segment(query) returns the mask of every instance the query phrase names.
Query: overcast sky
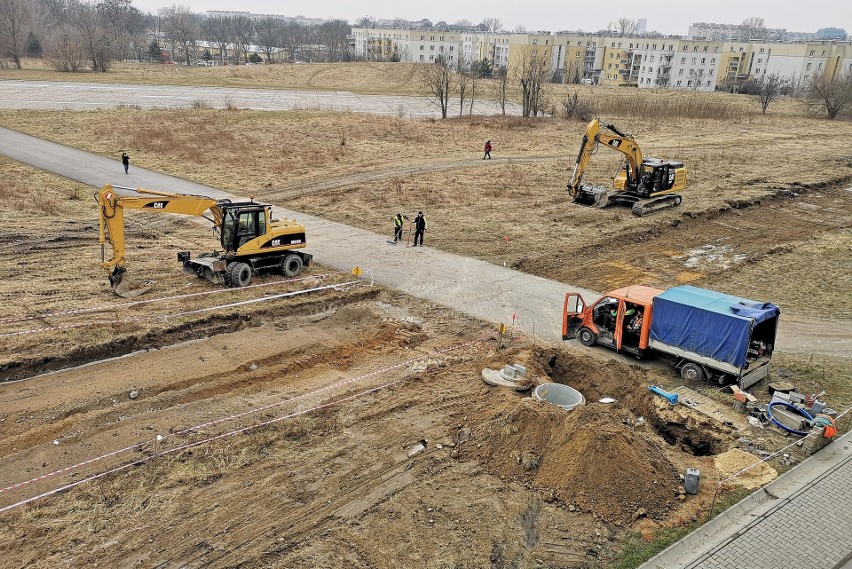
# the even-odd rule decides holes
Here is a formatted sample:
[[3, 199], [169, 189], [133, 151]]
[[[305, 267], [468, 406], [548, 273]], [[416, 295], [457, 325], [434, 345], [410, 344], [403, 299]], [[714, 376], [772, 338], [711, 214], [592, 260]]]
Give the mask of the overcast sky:
[[852, 34], [852, 3], [847, 0], [810, 0], [806, 2], [794, 2], [787, 0], [711, 0], [698, 3], [690, 0], [643, 0], [639, 1], [613, 0], [598, 0], [581, 2], [568, 0], [540, 0], [531, 4], [516, 0], [429, 0], [425, 2], [408, 2], [404, 0], [313, 0], [302, 2], [282, 2], [275, 0], [181, 0], [165, 3], [161, 0], [133, 0], [133, 5], [143, 11], [155, 12], [159, 8], [175, 4], [189, 7], [193, 11], [202, 13], [208, 10], [235, 10], [291, 16], [299, 15], [314, 18], [341, 18], [353, 23], [362, 16], [370, 16], [378, 19], [399, 17], [409, 20], [427, 18], [433, 22], [444, 21], [452, 23], [464, 18], [476, 24], [486, 17], [498, 17], [507, 30], [522, 26], [531, 31], [537, 30], [556, 31], [581, 29], [588, 32], [600, 30], [618, 18], [647, 19], [647, 29], [667, 34], [685, 35], [692, 22], [739, 23], [747, 17], [762, 17], [769, 28], [785, 28], [789, 31], [813, 32], [822, 27], [840, 27]]

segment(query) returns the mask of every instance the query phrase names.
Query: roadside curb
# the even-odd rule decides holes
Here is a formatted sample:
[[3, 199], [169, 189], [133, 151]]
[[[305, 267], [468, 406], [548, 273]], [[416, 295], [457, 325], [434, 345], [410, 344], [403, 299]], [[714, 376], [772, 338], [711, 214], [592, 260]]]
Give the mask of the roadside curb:
[[850, 431], [772, 482], [729, 508], [710, 521], [676, 542], [641, 565], [638, 569], [685, 569], [696, 568], [711, 555], [738, 537], [750, 528], [762, 522], [776, 509], [793, 500], [803, 491], [852, 459], [852, 431]]

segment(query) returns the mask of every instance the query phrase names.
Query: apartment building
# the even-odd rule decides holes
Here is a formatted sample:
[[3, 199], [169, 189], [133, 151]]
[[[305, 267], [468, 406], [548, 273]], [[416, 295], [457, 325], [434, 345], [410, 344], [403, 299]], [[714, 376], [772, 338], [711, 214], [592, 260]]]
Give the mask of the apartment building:
[[354, 44], [355, 55], [370, 60], [390, 60], [394, 58], [407, 62], [434, 63], [439, 56], [443, 56], [450, 66], [456, 68], [462, 51], [462, 32], [418, 29], [360, 28], [353, 28], [352, 33]]
[[555, 33], [491, 34], [466, 31], [407, 30], [381, 28], [353, 30], [356, 55], [367, 59], [388, 60], [395, 54], [403, 61], [431, 62], [442, 53], [454, 68], [461, 61], [467, 63], [488, 58], [495, 68], [506, 67], [512, 72], [532, 49], [543, 54], [549, 62], [553, 79], [557, 81], [613, 86], [634, 85], [640, 88], [662, 88], [710, 91], [733, 88], [748, 80], [775, 73], [795, 82], [806, 81], [815, 73], [828, 73], [833, 76], [852, 72], [852, 42], [831, 40], [789, 43], [756, 41], [742, 42], [723, 40], [693, 39], [672, 36], [651, 38], [612, 36], [564, 32]]

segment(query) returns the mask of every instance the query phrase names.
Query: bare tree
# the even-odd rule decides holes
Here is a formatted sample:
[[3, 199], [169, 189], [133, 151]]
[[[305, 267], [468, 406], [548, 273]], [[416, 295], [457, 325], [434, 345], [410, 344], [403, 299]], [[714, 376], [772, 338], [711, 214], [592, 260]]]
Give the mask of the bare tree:
[[284, 46], [288, 51], [290, 61], [295, 62], [298, 48], [304, 43], [308, 35], [306, 27], [294, 21], [291, 21], [285, 25], [284, 34]]
[[192, 13], [188, 7], [180, 5], [173, 5], [168, 11], [165, 28], [166, 36], [181, 45], [183, 53], [184, 59], [187, 65], [191, 65], [191, 60], [194, 56], [196, 43], [201, 35], [201, 30], [198, 18]]
[[579, 58], [575, 58], [575, 60], [566, 62], [566, 66], [564, 78], [565, 83], [574, 84], [580, 84], [582, 79], [583, 69], [583, 63]]
[[18, 69], [22, 69], [21, 59], [25, 51], [27, 37], [31, 23], [31, 11], [24, 0], [0, 0], [0, 56], [8, 56]]
[[468, 98], [469, 112], [468, 111], [469, 116], [472, 116], [475, 103], [478, 92], [479, 84], [478, 75], [475, 70], [471, 70], [469, 73], [468, 71], [469, 77], [468, 81], [469, 85], [469, 94]]
[[443, 55], [439, 55], [434, 62], [423, 66], [421, 73], [421, 83], [426, 91], [428, 100], [440, 109], [442, 118], [446, 118], [448, 110], [449, 98], [453, 89], [453, 80], [450, 71], [448, 61]]
[[231, 18], [221, 15], [216, 15], [205, 18], [201, 27], [202, 33], [201, 37], [213, 44], [219, 49], [219, 55], [220, 63], [224, 64], [228, 56], [228, 51], [233, 34], [231, 30]]
[[767, 39], [768, 31], [765, 25], [763, 18], [753, 17], [744, 20], [740, 26], [738, 31], [737, 38], [740, 41], [748, 41], [753, 39], [762, 40]]
[[284, 33], [284, 24], [281, 18], [274, 16], [267, 16], [259, 18], [255, 23], [257, 42], [266, 57], [266, 63], [270, 63], [275, 49], [283, 45]]
[[236, 63], [239, 64], [240, 58], [240, 53], [242, 53], [245, 62], [248, 63], [248, 55], [249, 49], [254, 39], [254, 23], [247, 15], [241, 14], [237, 14], [231, 18], [231, 24], [232, 42], [238, 49]]
[[509, 75], [506, 67], [499, 67], [494, 73], [496, 79], [495, 88], [496, 86], [495, 95], [496, 101], [501, 110], [501, 114], [505, 117], [508, 98], [508, 81]]
[[90, 66], [93, 71], [107, 72], [114, 56], [111, 45], [111, 41], [96, 6], [92, 3], [78, 4], [73, 9], [74, 13], [72, 22], [79, 35], [86, 56], [90, 62]]
[[472, 74], [467, 73], [464, 57], [460, 57], [458, 63], [457, 72], [457, 79], [456, 83], [457, 87], [457, 94], [459, 98], [459, 116], [463, 116], [465, 108], [465, 103], [469, 93], [470, 79]]
[[833, 119], [843, 112], [852, 100], [852, 73], [847, 73], [836, 78], [829, 74], [824, 72], [812, 76], [807, 83], [807, 95], [804, 101], [812, 111], [825, 114], [829, 119]]
[[691, 69], [688, 78], [688, 82], [687, 84], [690, 89], [695, 90], [699, 89], [704, 78], [703, 69], [697, 68], [699, 69]]
[[101, 17], [103, 25], [111, 36], [111, 41], [117, 57], [127, 60], [131, 44], [131, 39], [141, 31], [144, 31], [145, 21], [143, 14], [131, 4], [131, 0], [100, 0], [96, 7]]
[[331, 62], [336, 62], [349, 60], [350, 56], [347, 37], [351, 34], [351, 27], [346, 20], [337, 19], [324, 22], [316, 30], [321, 44], [325, 46], [326, 50], [326, 55], [325, 60]]
[[639, 26], [638, 21], [623, 17], [622, 17], [617, 20], [614, 27], [618, 35], [623, 36], [629, 36], [634, 35], [638, 32]]
[[53, 32], [47, 43], [45, 50], [45, 60], [58, 71], [67, 72], [78, 72], [82, 66], [84, 55], [83, 46], [80, 40], [80, 36], [70, 24], [64, 23], [58, 26]]
[[519, 62], [515, 71], [516, 77], [522, 88], [522, 112], [524, 117], [537, 116], [543, 109], [545, 82], [549, 76], [550, 66], [546, 51], [535, 46], [526, 45], [521, 48]]
[[786, 92], [788, 88], [787, 80], [777, 73], [769, 75], [762, 75], [755, 81], [756, 91], [755, 95], [761, 107], [763, 114], [765, 114], [769, 105], [775, 100], [783, 96]]
[[582, 121], [586, 121], [590, 120], [592, 113], [591, 105], [585, 100], [580, 98], [578, 93], [575, 91], [574, 93], [562, 101], [563, 115], [566, 119], [576, 119]]
[[473, 23], [469, 20], [465, 19], [461, 19], [453, 23], [451, 27], [457, 29], [473, 28]]
[[483, 27], [486, 32], [494, 34], [499, 32], [502, 28], [502, 22], [499, 18], [493, 17], [484, 18], [480, 25]]

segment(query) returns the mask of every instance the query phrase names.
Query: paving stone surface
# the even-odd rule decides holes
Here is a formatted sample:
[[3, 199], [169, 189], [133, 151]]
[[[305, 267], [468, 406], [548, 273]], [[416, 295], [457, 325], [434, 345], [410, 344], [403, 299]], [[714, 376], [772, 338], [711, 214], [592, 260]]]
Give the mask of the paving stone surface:
[[831, 569], [849, 559], [852, 549], [852, 455], [848, 455], [845, 460], [811, 484], [788, 498], [781, 500], [779, 504], [712, 551], [688, 565], [688, 569], [763, 569], [768, 568]]

